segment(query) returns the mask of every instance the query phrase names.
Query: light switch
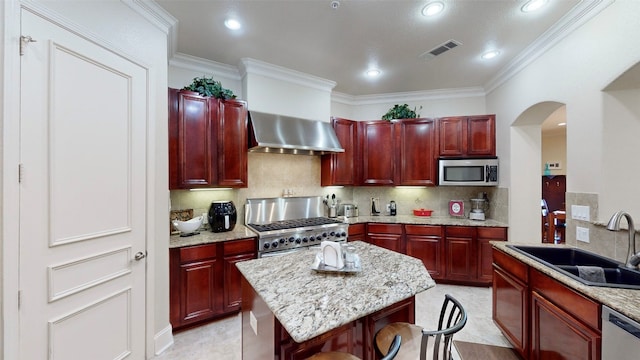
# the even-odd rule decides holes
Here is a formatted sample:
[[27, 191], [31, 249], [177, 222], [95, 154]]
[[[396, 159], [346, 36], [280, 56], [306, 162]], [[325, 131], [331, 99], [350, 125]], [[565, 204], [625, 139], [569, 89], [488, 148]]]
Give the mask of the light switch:
[[572, 205], [571, 210], [571, 218], [573, 219], [585, 221], [590, 221], [590, 206]]

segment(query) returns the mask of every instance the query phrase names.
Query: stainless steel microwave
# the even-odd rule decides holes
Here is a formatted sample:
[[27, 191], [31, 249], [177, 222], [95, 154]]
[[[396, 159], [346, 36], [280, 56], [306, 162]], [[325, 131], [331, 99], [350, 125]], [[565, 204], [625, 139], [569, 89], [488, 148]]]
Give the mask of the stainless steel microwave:
[[439, 159], [439, 185], [444, 186], [498, 186], [498, 158], [493, 158], [477, 158], [471, 159], [467, 158], [463, 159], [459, 158], [443, 158]]

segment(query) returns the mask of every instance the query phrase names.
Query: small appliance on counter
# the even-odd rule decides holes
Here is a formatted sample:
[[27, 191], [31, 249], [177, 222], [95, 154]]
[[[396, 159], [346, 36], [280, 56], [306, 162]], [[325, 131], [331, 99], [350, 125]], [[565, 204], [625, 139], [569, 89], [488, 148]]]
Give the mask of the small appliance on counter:
[[213, 201], [209, 209], [208, 216], [209, 224], [212, 232], [224, 232], [233, 230], [235, 226], [237, 218], [237, 211], [232, 201]]
[[397, 207], [396, 202], [392, 200], [391, 202], [390, 200], [389, 211], [389, 215], [392, 216], [396, 216], [397, 212]]
[[486, 194], [480, 193], [478, 197], [474, 199], [470, 199], [471, 203], [471, 210], [469, 214], [469, 219], [474, 220], [485, 221], [485, 213], [488, 209], [489, 206], [488, 201]]
[[349, 218], [352, 217], [358, 217], [358, 209], [357, 205], [348, 203], [345, 203], [341, 204], [338, 210], [338, 215], [340, 216], [344, 216]]
[[380, 214], [380, 199], [378, 198], [371, 198], [371, 215], [374, 216], [379, 216]]

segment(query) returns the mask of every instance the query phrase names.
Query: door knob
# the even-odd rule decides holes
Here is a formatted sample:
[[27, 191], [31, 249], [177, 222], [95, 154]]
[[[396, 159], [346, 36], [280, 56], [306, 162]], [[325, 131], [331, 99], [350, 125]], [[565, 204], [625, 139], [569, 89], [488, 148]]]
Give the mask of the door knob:
[[135, 260], [138, 261], [139, 261], [145, 258], [147, 255], [146, 251], [144, 252], [137, 252], [134, 257]]

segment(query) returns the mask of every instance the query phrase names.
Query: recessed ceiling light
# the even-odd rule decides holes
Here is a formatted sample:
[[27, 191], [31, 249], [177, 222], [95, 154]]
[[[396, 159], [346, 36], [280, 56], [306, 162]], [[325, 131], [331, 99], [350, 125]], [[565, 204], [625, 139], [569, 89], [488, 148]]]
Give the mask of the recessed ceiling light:
[[224, 20], [226, 21], [224, 23], [227, 28], [233, 30], [237, 30], [241, 28], [241, 24], [238, 20], [229, 18], [231, 19]]
[[376, 77], [380, 75], [381, 73], [381, 71], [377, 69], [370, 69], [366, 71], [366, 75], [369, 77]]
[[557, 126], [566, 126], [566, 122], [560, 122], [562, 123], [558, 123]]
[[525, 12], [532, 12], [537, 10], [541, 8], [545, 5], [547, 4], [548, 0], [529, 0], [521, 7], [521, 11]]
[[500, 53], [500, 51], [496, 50], [492, 50], [486, 52], [481, 55], [481, 58], [486, 60], [491, 59], [497, 57]]
[[423, 7], [422, 12], [423, 16], [432, 16], [437, 14], [443, 11], [444, 7], [444, 3], [439, 1], [434, 1], [436, 2], [431, 2], [427, 4]]

